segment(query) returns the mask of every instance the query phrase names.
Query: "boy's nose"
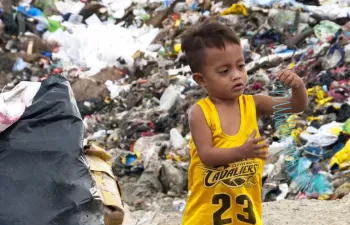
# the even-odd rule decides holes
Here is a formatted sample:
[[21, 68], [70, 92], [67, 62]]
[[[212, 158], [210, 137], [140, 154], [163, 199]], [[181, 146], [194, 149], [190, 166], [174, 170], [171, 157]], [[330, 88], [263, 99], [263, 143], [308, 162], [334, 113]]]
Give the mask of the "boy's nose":
[[238, 80], [241, 78], [240, 74], [236, 72], [237, 73], [233, 73], [233, 76], [232, 74], [231, 78], [233, 81]]

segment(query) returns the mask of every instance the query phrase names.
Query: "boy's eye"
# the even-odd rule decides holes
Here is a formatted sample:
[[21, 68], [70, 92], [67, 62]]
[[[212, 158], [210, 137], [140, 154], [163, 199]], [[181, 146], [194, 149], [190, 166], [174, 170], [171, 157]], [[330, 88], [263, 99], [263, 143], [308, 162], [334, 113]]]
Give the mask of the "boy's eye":
[[245, 64], [241, 64], [240, 66], [239, 64], [239, 68], [244, 68], [245, 66]]
[[226, 74], [230, 71], [227, 69], [223, 69], [225, 70], [222, 70], [218, 73], [225, 74]]

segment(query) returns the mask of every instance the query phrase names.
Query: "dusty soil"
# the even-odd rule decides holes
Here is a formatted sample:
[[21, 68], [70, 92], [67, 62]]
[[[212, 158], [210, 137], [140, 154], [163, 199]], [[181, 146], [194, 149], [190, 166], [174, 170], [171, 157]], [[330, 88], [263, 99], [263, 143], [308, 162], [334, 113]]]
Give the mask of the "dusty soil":
[[[286, 200], [275, 202], [264, 203], [264, 208], [263, 217], [264, 225], [350, 225], [350, 194], [341, 200], [328, 201], [312, 200]], [[137, 211], [129, 213], [126, 218], [123, 225], [181, 225], [182, 214], [180, 212], [144, 211]]]

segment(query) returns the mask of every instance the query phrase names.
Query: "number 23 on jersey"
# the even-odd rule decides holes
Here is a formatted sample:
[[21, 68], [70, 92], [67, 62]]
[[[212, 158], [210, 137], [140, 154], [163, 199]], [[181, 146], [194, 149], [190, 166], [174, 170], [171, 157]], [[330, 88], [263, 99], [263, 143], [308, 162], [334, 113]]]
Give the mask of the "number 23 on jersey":
[[[233, 222], [235, 220], [242, 222], [242, 224], [252, 225], [256, 225], [256, 217], [254, 211], [252, 202], [250, 198], [246, 195], [242, 194], [235, 197], [234, 202], [230, 195], [222, 193], [213, 195], [212, 200], [212, 205], [220, 208], [213, 213], [213, 225], [234, 225]], [[224, 212], [225, 213], [229, 211], [231, 211], [231, 217], [223, 217]]]

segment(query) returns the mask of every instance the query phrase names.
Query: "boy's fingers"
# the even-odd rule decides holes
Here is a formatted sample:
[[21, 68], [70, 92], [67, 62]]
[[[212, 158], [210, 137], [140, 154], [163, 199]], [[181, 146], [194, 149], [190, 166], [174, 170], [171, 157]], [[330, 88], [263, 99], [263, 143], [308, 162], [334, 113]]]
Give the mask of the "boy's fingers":
[[249, 137], [249, 139], [255, 139], [256, 134], [256, 130], [254, 129]]
[[287, 80], [290, 76], [291, 78], [292, 73], [289, 71], [285, 72], [283, 74], [285, 80]]
[[268, 159], [267, 158], [267, 155], [265, 154], [262, 155], [258, 158], [260, 158], [264, 160]]
[[260, 152], [262, 152], [258, 149], [255, 149], [254, 152], [254, 156], [259, 157], [260, 156]]
[[255, 143], [257, 143], [265, 140], [265, 137], [259, 137], [254, 139]]
[[292, 71], [289, 69], [283, 69], [280, 71], [280, 75], [287, 75], [291, 73]]
[[279, 79], [279, 80], [283, 81], [286, 80], [287, 77], [291, 74], [293, 73], [288, 69], [284, 69], [280, 71], [277, 76]]
[[253, 157], [258, 158], [265, 159], [263, 160], [267, 159], [268, 155], [268, 152], [265, 150], [256, 149], [255, 151], [254, 149], [254, 155]]
[[281, 82], [285, 82], [287, 80], [288, 76], [288, 74], [285, 74], [281, 76], [280, 80]]
[[267, 151], [260, 151], [260, 158], [265, 159], [267, 159], [268, 155]]
[[270, 146], [265, 143], [263, 144], [258, 145], [259, 149], [262, 149], [267, 148]]
[[277, 77], [281, 77], [284, 73], [286, 70], [287, 69], [282, 69], [284, 70], [280, 70], [277, 74]]
[[287, 85], [290, 85], [294, 79], [294, 77], [292, 76], [288, 76], [287, 78], [286, 76], [286, 81], [285, 81]]

